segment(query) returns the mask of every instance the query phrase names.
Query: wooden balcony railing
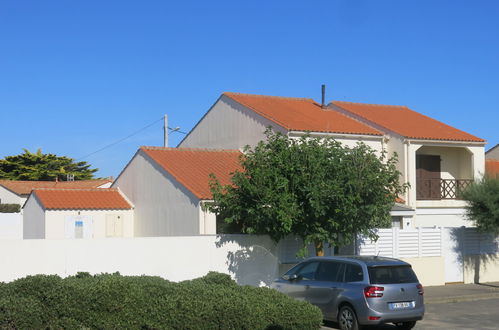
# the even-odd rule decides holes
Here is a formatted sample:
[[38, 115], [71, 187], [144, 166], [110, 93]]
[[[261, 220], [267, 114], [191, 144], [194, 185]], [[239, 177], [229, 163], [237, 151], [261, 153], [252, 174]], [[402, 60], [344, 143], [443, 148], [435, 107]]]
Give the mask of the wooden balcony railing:
[[418, 200], [438, 200], [451, 199], [458, 200], [462, 199], [462, 192], [474, 181], [469, 179], [418, 179], [416, 187]]

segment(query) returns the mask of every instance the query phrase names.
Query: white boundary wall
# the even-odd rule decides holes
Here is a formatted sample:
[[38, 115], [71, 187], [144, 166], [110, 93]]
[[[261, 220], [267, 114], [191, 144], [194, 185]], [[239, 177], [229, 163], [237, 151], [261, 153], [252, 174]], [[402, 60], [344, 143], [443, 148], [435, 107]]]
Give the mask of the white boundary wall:
[[0, 213], [0, 239], [22, 239], [23, 235], [23, 217], [21, 213]]
[[139, 238], [78, 239], [52, 240], [37, 239], [27, 240], [0, 240], [0, 281], [6, 282], [29, 275], [42, 274], [56, 274], [62, 277], [72, 275], [80, 271], [85, 271], [93, 274], [119, 272], [123, 275], [155, 275], [174, 281], [188, 280], [202, 276], [211, 271], [229, 273], [238, 283], [258, 286], [270, 284], [278, 275], [277, 247], [268, 237], [236, 235], [218, 236], [202, 236]]

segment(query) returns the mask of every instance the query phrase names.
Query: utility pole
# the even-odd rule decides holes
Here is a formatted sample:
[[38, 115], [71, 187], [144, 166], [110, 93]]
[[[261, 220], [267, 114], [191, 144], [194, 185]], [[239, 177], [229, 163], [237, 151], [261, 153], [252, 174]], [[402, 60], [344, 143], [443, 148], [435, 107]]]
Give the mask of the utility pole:
[[164, 116], [164, 147], [168, 147], [168, 118], [166, 113]]

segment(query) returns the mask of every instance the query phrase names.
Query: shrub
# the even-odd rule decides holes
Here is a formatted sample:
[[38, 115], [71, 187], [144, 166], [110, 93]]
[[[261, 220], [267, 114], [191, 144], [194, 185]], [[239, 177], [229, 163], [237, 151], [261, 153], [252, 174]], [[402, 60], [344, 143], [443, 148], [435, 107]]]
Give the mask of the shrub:
[[272, 289], [237, 285], [228, 275], [211, 272], [204, 277], [178, 283], [173, 283], [158, 277], [144, 276], [122, 276], [118, 274], [103, 274], [93, 276], [87, 273], [82, 273], [63, 279], [57, 276], [38, 275], [31, 276], [8, 283], [0, 283], [0, 328], [16, 329], [29, 328], [71, 329], [76, 328], [105, 329], [127, 328], [158, 329], [318, 329], [322, 321], [322, 315], [319, 309], [305, 302], [296, 301]]
[[0, 213], [19, 213], [20, 211], [21, 205], [17, 204], [0, 204]]

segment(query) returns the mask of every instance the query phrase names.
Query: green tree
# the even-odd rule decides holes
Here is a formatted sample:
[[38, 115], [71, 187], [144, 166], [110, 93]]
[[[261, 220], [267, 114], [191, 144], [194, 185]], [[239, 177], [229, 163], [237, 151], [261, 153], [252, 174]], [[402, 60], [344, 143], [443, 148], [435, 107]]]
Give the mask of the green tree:
[[64, 156], [58, 156], [54, 154], [43, 154], [40, 149], [35, 153], [31, 153], [28, 149], [23, 149], [24, 153], [12, 156], [6, 156], [4, 159], [0, 159], [0, 179], [37, 181], [35, 180], [46, 181], [52, 181], [56, 179], [63, 181], [67, 179], [67, 175], [70, 174], [74, 176], [74, 180], [83, 180], [92, 179], [94, 173], [99, 169], [91, 169], [89, 164], [85, 161], [75, 162], [74, 159]]
[[463, 198], [468, 202], [466, 209], [468, 218], [474, 222], [478, 230], [499, 235], [499, 179], [485, 176], [479, 181], [474, 183], [463, 192]]
[[239, 228], [241, 232], [249, 234], [267, 234], [276, 242], [291, 234], [296, 235], [302, 239], [305, 245], [314, 243], [317, 255], [323, 255], [323, 242], [338, 246], [348, 245], [356, 234], [361, 234], [373, 239], [377, 239], [376, 228], [388, 226], [391, 222], [389, 213], [397, 196], [405, 191], [407, 184], [399, 184], [400, 173], [396, 170], [397, 155], [387, 159], [385, 152], [379, 156], [369, 147], [361, 143], [351, 149], [330, 138], [314, 138], [308, 135], [298, 139], [292, 139], [279, 133], [273, 133], [269, 128], [266, 132], [267, 140], [261, 142], [254, 148], [246, 147], [244, 156], [240, 157], [243, 171], [236, 171], [232, 177], [232, 184], [223, 186], [213, 175], [210, 185], [214, 201], [206, 206], [232, 228]]

